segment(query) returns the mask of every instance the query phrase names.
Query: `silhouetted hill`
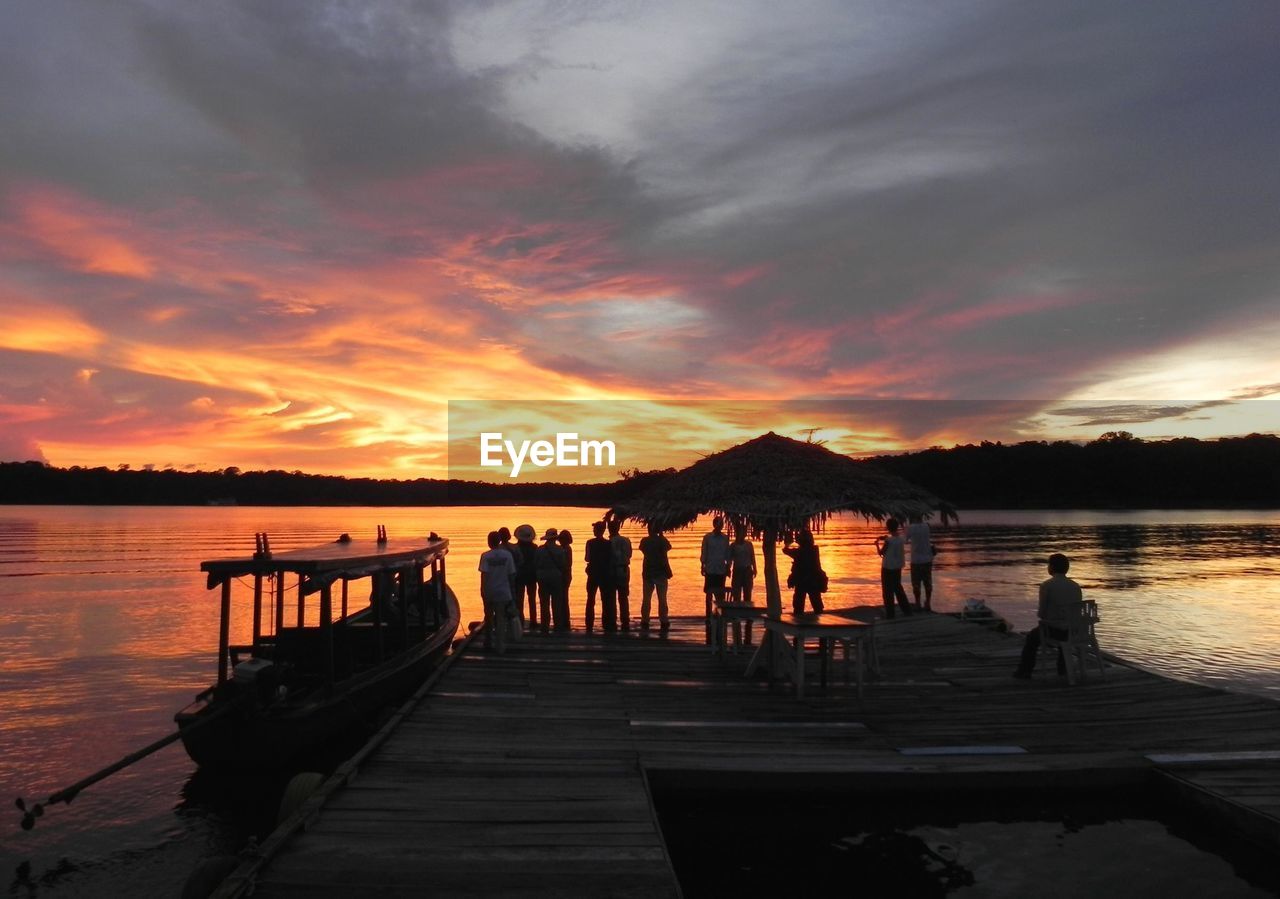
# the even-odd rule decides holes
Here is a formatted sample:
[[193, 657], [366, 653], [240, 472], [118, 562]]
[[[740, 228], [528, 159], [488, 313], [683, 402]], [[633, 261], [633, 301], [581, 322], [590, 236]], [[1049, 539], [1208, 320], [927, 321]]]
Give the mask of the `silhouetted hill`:
[[[1280, 508], [1280, 436], [1263, 435], [1202, 441], [1190, 438], [1144, 442], [1124, 432], [1113, 432], [1085, 445], [1066, 442], [984, 443], [872, 458], [866, 462], [903, 476], [962, 508]], [[361, 505], [384, 506], [482, 505], [576, 505], [605, 508], [633, 496], [672, 471], [628, 472], [618, 481], [606, 484], [495, 484], [424, 479], [383, 480], [274, 471], [242, 472], [234, 468], [219, 472], [191, 472], [69, 467], [64, 469], [29, 462], [0, 464], [0, 503], [51, 504], [197, 505], [235, 502], [240, 505]]]

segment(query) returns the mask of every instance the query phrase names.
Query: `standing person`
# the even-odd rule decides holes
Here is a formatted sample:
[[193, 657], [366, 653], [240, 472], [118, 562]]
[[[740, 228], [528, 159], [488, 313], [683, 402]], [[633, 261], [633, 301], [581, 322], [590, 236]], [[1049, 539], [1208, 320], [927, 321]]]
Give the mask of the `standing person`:
[[932, 574], [932, 564], [935, 556], [930, 527], [918, 513], [909, 515], [909, 523], [905, 533], [906, 540], [910, 547], [910, 577], [914, 604], [917, 609], [921, 609], [921, 592], [922, 586], [924, 591], [924, 611], [932, 611], [931, 600], [933, 587]]
[[672, 575], [669, 559], [671, 544], [656, 524], [649, 524], [648, 535], [640, 541], [639, 548], [643, 558], [642, 567], [643, 596], [641, 610], [641, 630], [647, 632], [650, 627], [651, 600], [655, 589], [658, 597], [658, 610], [660, 625], [660, 633], [664, 636], [668, 633], [670, 625], [667, 594], [669, 581]]
[[566, 629], [570, 618], [570, 589], [573, 576], [573, 537], [569, 529], [562, 529], [559, 533], [557, 541], [564, 555], [563, 582], [560, 598], [560, 605], [563, 615], [554, 612], [557, 624], [557, 628], [561, 616], [566, 623]]
[[730, 548], [732, 566], [731, 589], [731, 601], [751, 604], [754, 580], [757, 575], [756, 559], [754, 545], [746, 539], [745, 527], [735, 532], [735, 538]]
[[[1036, 662], [1043, 632], [1055, 639], [1064, 640], [1068, 638], [1072, 621], [1079, 619], [1083, 599], [1081, 587], [1076, 581], [1066, 576], [1070, 566], [1069, 558], [1060, 552], [1049, 556], [1047, 567], [1050, 577], [1039, 585], [1038, 616], [1039, 624], [1027, 634], [1021, 656], [1020, 663], [1013, 676], [1022, 679], [1030, 678]], [[1066, 664], [1061, 649], [1058, 650], [1057, 671], [1060, 676], [1067, 673]]]
[[564, 586], [566, 563], [564, 551], [558, 542], [558, 531], [554, 528], [550, 528], [545, 532], [543, 545], [537, 548], [535, 559], [537, 586], [541, 610], [541, 631], [547, 633], [553, 621], [556, 631], [568, 630], [570, 626], [567, 603], [562, 605], [561, 598], [564, 594]]
[[500, 541], [499, 547], [511, 555], [514, 564], [511, 587], [513, 609], [520, 620], [522, 631], [524, 628], [524, 617], [519, 586], [519, 572], [522, 562], [522, 552], [512, 540], [512, 532], [505, 525], [497, 529]]
[[898, 534], [900, 522], [891, 517], [886, 522], [887, 534], [876, 538], [875, 545], [878, 553], [882, 559], [881, 575], [882, 597], [888, 619], [895, 618], [894, 600], [896, 600], [906, 616], [912, 615], [912, 609], [902, 585], [902, 569], [905, 563], [905, 551], [903, 538]]
[[793, 589], [793, 609], [796, 615], [803, 614], [805, 597], [808, 596], [814, 612], [822, 612], [824, 607], [821, 595], [826, 585], [822, 582], [826, 579], [821, 568], [819, 551], [811, 531], [805, 530], [798, 534], [796, 547], [790, 546], [790, 534], [785, 535], [783, 552], [792, 558], [792, 570], [787, 582]]
[[725, 597], [725, 584], [731, 560], [729, 539], [723, 532], [723, 518], [716, 516], [712, 521], [713, 530], [704, 535], [701, 546], [700, 557], [700, 566], [704, 581], [706, 633], [706, 644], [713, 643], [713, 601], [723, 602]]
[[630, 622], [629, 597], [630, 562], [633, 554], [630, 538], [620, 534], [621, 519], [614, 517], [609, 519], [607, 525], [612, 552], [614, 571], [614, 584], [616, 592], [620, 627], [622, 631], [628, 631]]
[[586, 629], [589, 634], [594, 627], [597, 590], [600, 594], [602, 607], [601, 614], [603, 631], [612, 632], [617, 630], [615, 572], [611, 541], [604, 536], [606, 526], [602, 520], [592, 524], [594, 537], [587, 541], [584, 550], [586, 579]]
[[487, 539], [489, 550], [481, 555], [478, 568], [481, 574], [481, 591], [485, 612], [486, 636], [485, 645], [501, 654], [505, 652], [509, 619], [515, 617], [511, 587], [514, 579], [515, 564], [509, 551], [500, 547], [501, 539], [497, 530], [489, 533]]
[[515, 599], [517, 606], [523, 606], [523, 599], [527, 595], [528, 612], [527, 621], [530, 631], [538, 624], [537, 596], [538, 586], [536, 553], [538, 548], [534, 542], [536, 532], [531, 525], [524, 524], [517, 527], [514, 531], [520, 553], [520, 559], [518, 563], [517, 588]]
[[[752, 600], [753, 585], [757, 572], [754, 546], [746, 537], [746, 525], [735, 526], [735, 538], [730, 549], [732, 565], [732, 572], [730, 584], [730, 594], [732, 602], [750, 604]], [[751, 633], [752, 623], [748, 618], [743, 628], [743, 622], [735, 622], [734, 635], [735, 646], [741, 644], [744, 629], [746, 645], [750, 645], [752, 637]]]

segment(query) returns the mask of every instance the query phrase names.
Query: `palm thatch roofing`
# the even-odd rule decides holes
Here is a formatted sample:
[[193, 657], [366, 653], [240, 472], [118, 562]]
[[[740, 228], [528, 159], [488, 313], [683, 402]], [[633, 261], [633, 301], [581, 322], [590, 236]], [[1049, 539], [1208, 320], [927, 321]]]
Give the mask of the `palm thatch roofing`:
[[687, 526], [706, 513], [720, 515], [736, 527], [744, 524], [756, 536], [768, 530], [782, 535], [804, 529], [817, 530], [832, 513], [849, 511], [877, 521], [891, 516], [904, 520], [913, 513], [926, 517], [937, 511], [944, 520], [957, 518], [954, 509], [936, 496], [906, 480], [833, 451], [820, 444], [798, 441], [771, 432], [707, 457], [667, 478], [636, 498], [616, 507], [610, 514], [669, 529]]

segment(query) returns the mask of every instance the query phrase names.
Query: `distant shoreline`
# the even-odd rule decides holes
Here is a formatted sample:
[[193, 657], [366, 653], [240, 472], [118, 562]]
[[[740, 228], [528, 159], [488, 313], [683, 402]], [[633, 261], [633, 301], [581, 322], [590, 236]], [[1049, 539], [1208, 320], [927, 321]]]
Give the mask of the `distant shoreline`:
[[[1188, 438], [1147, 442], [1118, 431], [1083, 445], [1066, 442], [982, 443], [870, 458], [864, 464], [904, 477], [960, 509], [1110, 511], [1196, 509], [1280, 510], [1280, 437], [1268, 433], [1204, 441]], [[617, 481], [591, 484], [541, 483], [491, 483], [440, 479], [386, 480], [278, 471], [244, 472], [234, 467], [214, 472], [117, 468], [55, 468], [39, 462], [0, 462], [0, 505], [277, 506], [580, 506], [605, 508], [622, 504], [675, 472], [671, 469], [621, 472]]]
[[[38, 501], [0, 499], [0, 509], [22, 506], [39, 506], [145, 508], [196, 508], [207, 509], [230, 508], [434, 508], [501, 507], [554, 508], [559, 507], [607, 509], [616, 504], [557, 500], [510, 502], [500, 500], [422, 503], [338, 502], [252, 502], [240, 503], [138, 502]], [[957, 507], [963, 524], [964, 512], [1083, 512], [1106, 513], [1135, 512], [1261, 512], [1280, 511], [1280, 505], [1219, 505], [1119, 506], [1035, 505], [1019, 506], [980, 503], [970, 506]]]

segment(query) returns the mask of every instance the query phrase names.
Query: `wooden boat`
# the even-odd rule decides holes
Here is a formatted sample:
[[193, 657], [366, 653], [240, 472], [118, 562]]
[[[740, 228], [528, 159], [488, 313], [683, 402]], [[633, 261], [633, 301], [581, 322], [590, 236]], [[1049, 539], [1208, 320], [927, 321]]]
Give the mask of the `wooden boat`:
[[[202, 766], [277, 768], [322, 750], [326, 744], [371, 726], [380, 710], [409, 696], [448, 651], [459, 625], [459, 606], [445, 578], [446, 538], [388, 540], [381, 527], [376, 541], [351, 540], [347, 535], [322, 546], [272, 554], [266, 534], [257, 534], [257, 551], [250, 557], [203, 561], [209, 589], [221, 588], [221, 610], [216, 683], [175, 716], [184, 745], [191, 758]], [[252, 604], [232, 602], [234, 583], [251, 584]], [[249, 642], [233, 643], [235, 634]]]

